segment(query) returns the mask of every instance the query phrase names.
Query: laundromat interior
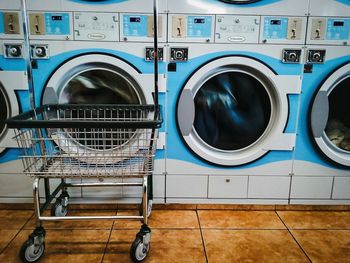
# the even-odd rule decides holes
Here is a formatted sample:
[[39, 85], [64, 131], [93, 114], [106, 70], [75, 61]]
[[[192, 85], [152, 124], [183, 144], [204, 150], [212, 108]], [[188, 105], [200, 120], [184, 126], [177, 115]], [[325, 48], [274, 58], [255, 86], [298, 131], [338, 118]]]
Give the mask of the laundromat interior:
[[180, 262], [350, 262], [350, 0], [0, 0], [0, 262]]

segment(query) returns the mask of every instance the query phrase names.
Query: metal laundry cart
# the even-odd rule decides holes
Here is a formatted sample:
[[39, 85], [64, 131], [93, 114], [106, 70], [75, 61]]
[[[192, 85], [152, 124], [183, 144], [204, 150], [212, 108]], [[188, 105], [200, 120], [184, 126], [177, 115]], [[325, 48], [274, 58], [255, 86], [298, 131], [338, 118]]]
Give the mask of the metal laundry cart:
[[[45, 231], [42, 225], [42, 221], [66, 220], [102, 220], [134, 219], [143, 221], [141, 229], [131, 247], [130, 254], [133, 262], [140, 262], [146, 257], [150, 246], [150, 229], [147, 225], [151, 206], [150, 198], [152, 194], [152, 177], [153, 165], [156, 148], [157, 130], [161, 125], [162, 121], [159, 106], [149, 105], [45, 105], [41, 107], [14, 117], [7, 121], [9, 128], [15, 128], [16, 134], [15, 138], [23, 151], [22, 159], [25, 168], [24, 172], [34, 178], [33, 190], [36, 220], [36, 228], [23, 245], [20, 252], [21, 259], [25, 262], [36, 262], [44, 252], [45, 246]], [[67, 189], [71, 187], [118, 187], [139, 186], [143, 188], [142, 209], [139, 216], [66, 216], [69, 197]], [[44, 179], [61, 178], [61, 183], [42, 207], [40, 206], [39, 189], [39, 180]], [[124, 178], [140, 178], [142, 182], [136, 183], [123, 182], [95, 183], [69, 183], [65, 180], [75, 178]], [[61, 192], [52, 208], [52, 216], [43, 216], [42, 212], [59, 192]]]
[[[42, 221], [87, 220], [117, 220], [121, 219], [142, 220], [143, 224], [131, 246], [130, 253], [131, 259], [135, 262], [142, 262], [146, 257], [150, 248], [151, 231], [147, 224], [153, 197], [152, 184], [153, 168], [158, 130], [162, 123], [161, 111], [158, 102], [158, 21], [157, 0], [154, 1], [154, 105], [76, 105], [61, 104], [45, 105], [35, 108], [34, 95], [34, 88], [31, 78], [31, 67], [28, 32], [28, 23], [26, 13], [25, 0], [22, 0], [22, 13], [25, 22], [22, 28], [27, 36], [25, 43], [27, 51], [27, 68], [32, 110], [21, 114], [7, 120], [8, 128], [14, 128], [16, 133], [15, 139], [22, 150], [22, 158], [24, 166], [24, 173], [34, 178], [33, 188], [36, 222], [36, 228], [22, 246], [20, 252], [20, 257], [23, 262], [36, 262], [43, 255], [45, 248], [45, 230], [42, 225]], [[69, 198], [68, 189], [72, 187], [136, 187], [142, 187], [142, 197], [141, 208], [138, 216], [67, 216]], [[40, 204], [39, 185], [40, 180], [44, 180], [46, 200], [44, 204]], [[59, 178], [61, 183], [51, 194], [49, 190], [49, 180]], [[51, 216], [46, 216], [42, 213], [52, 202], [56, 197], [56, 202], [52, 205]], [[103, 178], [114, 179], [107, 182], [98, 179], [95, 183], [86, 183], [85, 178], [99, 179]], [[139, 178], [138, 182], [129, 182], [129, 178]], [[72, 179], [81, 179], [78, 184]]]

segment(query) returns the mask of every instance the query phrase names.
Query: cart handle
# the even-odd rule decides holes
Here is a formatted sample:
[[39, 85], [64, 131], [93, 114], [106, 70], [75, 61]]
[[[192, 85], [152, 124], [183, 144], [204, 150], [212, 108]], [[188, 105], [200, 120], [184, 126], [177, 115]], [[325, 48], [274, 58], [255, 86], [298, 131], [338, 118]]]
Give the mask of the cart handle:
[[[82, 119], [74, 119], [70, 120], [64, 119], [57, 119], [57, 111], [65, 111], [70, 110], [74, 112], [77, 112], [88, 109], [93, 110], [113, 110], [117, 111], [120, 110], [132, 112], [133, 111], [143, 111], [150, 113], [154, 111], [154, 105], [105, 105], [107, 104], [99, 105], [55, 104], [53, 105], [44, 105], [35, 109], [20, 114], [5, 121], [9, 128], [15, 128], [19, 129], [26, 128], [84, 128], [109, 129], [120, 128], [143, 129], [155, 129], [160, 128], [163, 121], [162, 116], [161, 108], [158, 104], [156, 119], [152, 119], [148, 116], [142, 119], [128, 120], [108, 120], [94, 119], [90, 120]], [[52, 116], [52, 119], [44, 118], [45, 114], [48, 117]]]

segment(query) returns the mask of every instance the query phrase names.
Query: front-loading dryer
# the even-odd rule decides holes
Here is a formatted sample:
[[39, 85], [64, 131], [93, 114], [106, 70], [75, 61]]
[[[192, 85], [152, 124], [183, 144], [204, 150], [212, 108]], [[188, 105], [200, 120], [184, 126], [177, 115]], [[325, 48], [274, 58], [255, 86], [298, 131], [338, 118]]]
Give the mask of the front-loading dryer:
[[31, 198], [32, 194], [30, 181], [23, 173], [23, 166], [19, 156], [20, 151], [15, 140], [13, 140], [14, 134], [13, 130], [7, 128], [5, 121], [9, 117], [17, 115], [21, 112], [29, 109], [28, 84], [26, 69], [26, 62], [23, 58], [24, 54], [21, 6], [21, 0], [16, 0], [12, 1], [1, 1], [0, 6], [0, 117], [0, 184], [7, 186], [1, 188], [0, 195], [0, 202], [25, 202]]
[[[47, 1], [28, 0], [28, 15], [30, 23], [30, 43], [33, 62], [33, 75], [36, 106], [51, 103], [90, 104], [153, 104], [154, 80], [154, 72], [152, 52], [153, 48], [153, 1], [145, 1], [141, 12], [139, 1], [107, 1], [100, 5], [95, 1], [78, 1], [62, 0], [55, 6], [49, 7]], [[90, 202], [103, 201], [114, 201], [120, 197], [127, 201], [140, 196], [139, 187], [106, 190], [98, 188], [86, 188], [73, 193], [77, 198], [81, 196]], [[158, 145], [159, 149], [156, 155], [154, 177], [155, 201], [164, 201], [164, 170], [165, 162], [163, 146]], [[101, 147], [102, 140], [90, 141], [86, 143], [72, 140], [74, 151], [88, 147], [88, 151], [97, 151]], [[160, 14], [160, 48], [164, 47], [166, 37], [165, 32], [166, 14]], [[160, 85], [165, 91], [164, 63], [160, 62]], [[125, 140], [118, 140], [122, 144], [127, 144], [135, 141], [132, 135], [125, 135]], [[159, 100], [162, 105], [165, 100], [165, 95], [161, 94]], [[61, 145], [65, 151], [69, 151], [70, 146]], [[84, 158], [80, 161], [87, 162]], [[71, 136], [67, 131], [67, 137]]]
[[325, 204], [348, 203], [350, 199], [350, 132], [349, 114], [348, 104], [350, 97], [349, 91], [350, 77], [350, 3], [346, 1], [317, 1], [311, 0], [310, 5], [310, 11], [312, 15], [309, 19], [307, 42], [306, 63], [304, 71], [296, 147], [291, 188], [291, 203], [321, 203]]
[[[304, 35], [306, 31], [307, 20], [305, 16], [210, 14], [204, 13], [181, 13], [183, 7], [180, 4], [178, 9], [170, 10], [168, 33], [169, 44], [168, 89], [166, 185], [167, 202], [227, 203], [287, 203], [289, 197], [290, 177], [296, 132], [296, 123], [301, 82]], [[197, 2], [188, 1], [189, 5]]]

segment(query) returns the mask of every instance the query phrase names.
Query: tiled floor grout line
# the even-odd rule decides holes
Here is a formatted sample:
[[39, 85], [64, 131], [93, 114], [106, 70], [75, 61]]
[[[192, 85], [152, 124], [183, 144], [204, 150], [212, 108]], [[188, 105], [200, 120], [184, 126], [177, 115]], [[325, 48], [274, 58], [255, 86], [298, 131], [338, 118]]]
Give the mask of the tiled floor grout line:
[[306, 252], [301, 245], [297, 240], [290, 230], [288, 226], [286, 224], [282, 219], [278, 213], [279, 212], [275, 211], [276, 214], [286, 228], [291, 236], [302, 251], [309, 261], [311, 263], [312, 263], [312, 261], [309, 256], [308, 256]]
[[[111, 236], [114, 229], [114, 225], [116, 221], [114, 220], [112, 223], [112, 225], [110, 231], [109, 236], [107, 240], [105, 248], [103, 254], [102, 258], [100, 263], [102, 263], [104, 260], [105, 254], [106, 254], [110, 239], [111, 239]], [[117, 214], [118, 210], [117, 212], [116, 210], [116, 216]]]
[[33, 213], [22, 226], [17, 232], [14, 236], [7, 244], [0, 252], [0, 255], [5, 251], [14, 240], [18, 236], [20, 232], [24, 230], [24, 226], [29, 222], [34, 215], [34, 213]]
[[199, 228], [201, 236], [203, 246], [205, 258], [206, 258], [206, 262], [208, 263], [209, 261], [208, 262], [208, 257], [205, 245], [204, 238], [201, 225], [198, 213], [198, 210], [195, 210], [199, 226]]

